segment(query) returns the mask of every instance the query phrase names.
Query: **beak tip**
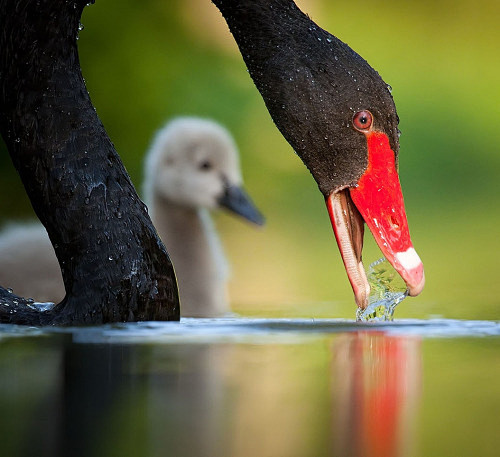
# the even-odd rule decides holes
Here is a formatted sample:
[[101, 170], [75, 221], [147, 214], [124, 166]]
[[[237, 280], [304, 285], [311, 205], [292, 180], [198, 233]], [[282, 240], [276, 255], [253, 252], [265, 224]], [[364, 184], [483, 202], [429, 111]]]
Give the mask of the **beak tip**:
[[396, 267], [407, 285], [409, 296], [418, 296], [422, 291], [425, 284], [425, 277], [423, 263], [413, 247], [411, 247], [404, 252], [400, 252], [395, 255], [395, 258], [399, 267]]
[[368, 297], [366, 296], [361, 298], [359, 297], [355, 297], [356, 304], [359, 309], [364, 310], [367, 308], [368, 304]]
[[227, 185], [223, 194], [219, 197], [218, 202], [219, 206], [225, 208], [230, 211], [259, 226], [263, 226], [265, 222], [265, 218], [256, 207], [248, 195], [241, 186]]
[[265, 225], [266, 221], [263, 215], [259, 213], [258, 217], [251, 221], [252, 222], [258, 226], [262, 227], [263, 226]]
[[[355, 298], [356, 304], [358, 308], [363, 310], [367, 308], [369, 300], [371, 289], [365, 275], [365, 280], [363, 284], [362, 284], [357, 288], [353, 287], [354, 291]], [[361, 268], [363, 268], [362, 265], [361, 263]], [[363, 271], [364, 274], [364, 270]]]
[[415, 277], [418, 278], [415, 282], [408, 284], [408, 294], [413, 297], [419, 295], [422, 291], [424, 287], [425, 283], [425, 276], [423, 268], [423, 267], [422, 263], [421, 265], [418, 272], [416, 272]]

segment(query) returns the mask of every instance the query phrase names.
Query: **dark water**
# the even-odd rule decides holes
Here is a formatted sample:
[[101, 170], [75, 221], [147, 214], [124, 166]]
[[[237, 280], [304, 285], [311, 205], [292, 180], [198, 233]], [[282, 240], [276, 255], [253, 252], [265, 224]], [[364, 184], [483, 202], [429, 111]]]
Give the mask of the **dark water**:
[[274, 457], [363, 456], [497, 456], [500, 445], [500, 323], [488, 321], [403, 320], [377, 325], [338, 320], [232, 318], [228, 319], [186, 319], [179, 323], [142, 323], [78, 329], [39, 329], [0, 325], [0, 438], [2, 456], [265, 456]]

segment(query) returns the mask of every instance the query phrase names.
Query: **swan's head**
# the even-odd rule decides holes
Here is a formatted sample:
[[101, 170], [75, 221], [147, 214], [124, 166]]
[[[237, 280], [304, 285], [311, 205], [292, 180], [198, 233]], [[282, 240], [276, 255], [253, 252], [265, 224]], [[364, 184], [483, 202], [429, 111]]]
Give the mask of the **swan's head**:
[[258, 224], [264, 223], [262, 217], [242, 188], [242, 180], [237, 149], [233, 139], [226, 129], [214, 121], [192, 117], [181, 117], [169, 122], [156, 135], [146, 159], [145, 174], [145, 200], [150, 203], [158, 197], [184, 207], [212, 209], [223, 206]]

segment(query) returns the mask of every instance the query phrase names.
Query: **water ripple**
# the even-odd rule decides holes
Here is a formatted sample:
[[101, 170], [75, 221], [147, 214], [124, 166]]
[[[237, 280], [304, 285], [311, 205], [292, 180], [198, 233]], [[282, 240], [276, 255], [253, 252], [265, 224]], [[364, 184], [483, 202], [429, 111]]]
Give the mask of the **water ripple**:
[[54, 327], [26, 327], [6, 324], [0, 325], [0, 339], [16, 337], [35, 337], [59, 334], [70, 334], [74, 343], [113, 343], [117, 344], [166, 343], [184, 344], [193, 343], [216, 343], [223, 342], [265, 344], [274, 342], [288, 344], [302, 343], [306, 338], [316, 338], [331, 334], [374, 331], [390, 335], [434, 338], [500, 337], [500, 322], [494, 321], [439, 319], [420, 320], [416, 319], [403, 319], [390, 322], [357, 322], [341, 319], [274, 319], [232, 317], [210, 319], [184, 318], [179, 322], [146, 322], [117, 324], [89, 327], [58, 328]]

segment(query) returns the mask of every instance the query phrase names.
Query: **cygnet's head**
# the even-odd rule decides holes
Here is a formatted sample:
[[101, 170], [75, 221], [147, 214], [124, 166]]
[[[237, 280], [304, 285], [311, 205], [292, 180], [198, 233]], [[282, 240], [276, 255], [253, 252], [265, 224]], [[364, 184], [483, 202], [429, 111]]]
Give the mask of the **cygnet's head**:
[[[233, 139], [226, 129], [214, 121], [192, 117], [180, 117], [171, 121], [158, 131], [146, 158], [144, 188], [146, 202], [151, 203], [156, 196], [181, 206], [195, 208], [207, 208], [211, 209], [223, 206], [256, 223], [262, 224], [263, 219], [241, 187], [242, 180], [237, 149]], [[247, 214], [243, 213], [242, 204], [246, 209]], [[236, 205], [241, 208], [231, 207]]]

